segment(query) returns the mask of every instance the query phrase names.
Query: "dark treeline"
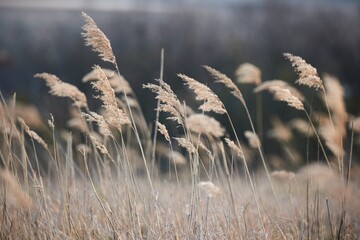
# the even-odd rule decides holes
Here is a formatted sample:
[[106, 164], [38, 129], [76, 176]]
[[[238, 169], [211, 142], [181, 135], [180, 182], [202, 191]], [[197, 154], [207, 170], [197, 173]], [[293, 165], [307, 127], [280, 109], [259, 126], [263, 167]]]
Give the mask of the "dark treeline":
[[[289, 52], [302, 57], [318, 69], [319, 73], [327, 72], [338, 76], [345, 87], [349, 113], [359, 114], [360, 90], [359, 80], [360, 52], [360, 5], [356, 3], [308, 4], [288, 3], [284, 1], [266, 1], [254, 3], [208, 6], [196, 5], [184, 7], [165, 7], [156, 11], [139, 10], [135, 11], [86, 11], [106, 34], [111, 41], [122, 73], [128, 80], [140, 99], [149, 122], [153, 120], [155, 104], [153, 94], [142, 88], [142, 84], [152, 81], [159, 77], [160, 48], [165, 48], [165, 78], [174, 88], [182, 99], [193, 102], [175, 74], [184, 73], [208, 84], [218, 93], [234, 113], [234, 118], [239, 121], [239, 126], [244, 120], [242, 111], [232, 98], [222, 92], [221, 87], [214, 84], [200, 65], [209, 65], [225, 73], [233, 78], [236, 67], [241, 63], [250, 62], [256, 65], [262, 70], [263, 80], [274, 79], [295, 80], [296, 76], [288, 61], [283, 58], [282, 53]], [[89, 72], [94, 62], [106, 67], [90, 49], [85, 46], [80, 34], [83, 23], [80, 10], [69, 10], [23, 9], [1, 8], [0, 13], [0, 89], [3, 94], [8, 96], [15, 92], [20, 100], [35, 102], [43, 110], [54, 112], [57, 118], [64, 116], [62, 111], [57, 112], [60, 106], [64, 106], [68, 103], [48, 95], [47, 88], [43, 82], [32, 77], [36, 72], [52, 72], [63, 80], [75, 84], [91, 97], [90, 86], [81, 83], [82, 76]], [[251, 106], [254, 99], [250, 87], [243, 87], [243, 93]], [[271, 111], [278, 111], [285, 108], [276, 106]], [[264, 101], [266, 114], [267, 104], [274, 104], [269, 101]]]

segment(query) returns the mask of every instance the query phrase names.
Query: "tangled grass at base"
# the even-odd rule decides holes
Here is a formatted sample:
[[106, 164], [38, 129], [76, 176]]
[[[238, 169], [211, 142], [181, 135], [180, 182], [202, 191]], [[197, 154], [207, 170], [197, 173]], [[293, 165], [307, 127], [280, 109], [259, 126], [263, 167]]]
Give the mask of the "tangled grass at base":
[[[44, 80], [52, 95], [71, 99], [73, 104], [71, 112], [72, 116], [68, 123], [71, 132], [57, 128], [56, 120], [51, 115], [47, 125], [41, 123], [35, 109], [18, 105], [15, 100], [2, 100], [0, 106], [0, 158], [2, 167], [0, 173], [0, 239], [358, 239], [360, 235], [360, 197], [358, 156], [353, 154], [353, 149], [359, 145], [360, 119], [348, 115], [344, 102], [344, 90], [337, 79], [328, 75], [321, 79], [316, 69], [299, 57], [285, 54], [300, 77], [295, 83], [311, 88], [323, 103], [325, 111], [315, 112], [303, 94], [293, 85], [281, 80], [262, 82], [260, 69], [250, 64], [242, 64], [236, 72], [238, 79], [234, 82], [224, 74], [208, 66], [203, 66], [215, 82], [222, 84], [246, 112], [251, 129], [240, 134], [236, 131], [227, 107], [209, 87], [183, 74], [177, 75], [193, 92], [200, 105], [198, 109], [189, 107], [161, 77], [156, 83], [145, 84], [144, 87], [153, 92], [158, 102], [154, 129], [150, 128], [144, 117], [139, 103], [129, 84], [121, 74], [109, 40], [90, 17], [83, 13], [86, 24], [83, 28], [85, 41], [105, 61], [113, 65], [113, 69], [104, 69], [97, 65], [83, 78], [84, 84], [90, 83], [102, 107], [97, 111], [91, 108], [84, 93], [74, 86], [49, 73], [36, 74], [35, 77]], [[277, 101], [285, 102], [289, 107], [302, 113], [304, 118], [297, 118], [286, 124], [277, 118], [272, 120], [274, 128], [269, 131], [268, 137], [277, 140], [285, 153], [280, 157], [266, 156], [246, 103], [238, 84], [255, 84], [254, 94], [260, 95], [262, 91], [269, 91]], [[301, 155], [291, 143], [294, 133], [303, 134], [305, 139], [314, 139], [319, 153], [317, 163], [309, 163], [311, 159], [301, 159]], [[232, 127], [228, 130], [216, 119], [216, 115], [224, 115]], [[171, 123], [179, 130], [176, 135], [166, 127]], [[287, 171], [283, 166], [292, 166], [295, 172]], [[255, 173], [254, 160], [259, 162]], [[38, 134], [33, 128], [42, 129]], [[245, 136], [248, 142], [241, 141]]]

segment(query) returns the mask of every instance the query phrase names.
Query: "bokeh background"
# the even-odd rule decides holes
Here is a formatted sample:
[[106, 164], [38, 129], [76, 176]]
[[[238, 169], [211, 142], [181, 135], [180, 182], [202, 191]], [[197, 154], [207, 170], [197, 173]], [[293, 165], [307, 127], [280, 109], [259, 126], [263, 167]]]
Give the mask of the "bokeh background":
[[[10, 97], [16, 92], [18, 101], [35, 104], [45, 119], [51, 111], [57, 120], [58, 126], [64, 126], [67, 118], [69, 101], [48, 95], [48, 89], [41, 80], [33, 78], [34, 73], [47, 72], [55, 74], [63, 80], [77, 86], [91, 98], [91, 87], [81, 82], [82, 77], [91, 70], [92, 64], [99, 64], [104, 67], [111, 67], [100, 60], [98, 56], [85, 46], [81, 34], [83, 22], [81, 10], [91, 16], [110, 39], [122, 73], [136, 92], [149, 124], [154, 120], [155, 96], [149, 91], [142, 88], [142, 84], [153, 81], [159, 77], [161, 48], [165, 48], [165, 79], [182, 98], [192, 105], [194, 96], [183, 87], [181, 80], [176, 77], [176, 73], [184, 73], [207, 84], [218, 94], [228, 107], [237, 128], [241, 132], [250, 128], [243, 109], [222, 87], [215, 84], [200, 65], [209, 65], [223, 72], [234, 79], [234, 73], [238, 65], [248, 61], [262, 69], [262, 80], [281, 79], [292, 82], [297, 79], [289, 62], [281, 54], [287, 52], [300, 56], [317, 68], [320, 75], [326, 72], [338, 77], [344, 86], [348, 113], [358, 116], [360, 111], [360, 2], [355, 0], [310, 1], [298, 0], [287, 1], [281, 0], [259, 0], [255, 1], [237, 0], [212, 0], [122, 1], [108, 0], [104, 1], [86, 0], [76, 1], [0, 0], [0, 91], [6, 97]], [[278, 116], [285, 121], [291, 119], [297, 112], [273, 101], [265, 94], [263, 100], [264, 129], [269, 129], [271, 116]], [[251, 114], [255, 115], [255, 97], [250, 86], [242, 86], [241, 90], [248, 102]], [[220, 121], [222, 116], [216, 116]]]

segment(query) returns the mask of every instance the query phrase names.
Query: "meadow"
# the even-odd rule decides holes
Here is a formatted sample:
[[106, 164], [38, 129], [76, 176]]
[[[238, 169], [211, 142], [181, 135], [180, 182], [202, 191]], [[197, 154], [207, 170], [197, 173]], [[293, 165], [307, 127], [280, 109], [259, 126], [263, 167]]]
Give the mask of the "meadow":
[[[88, 97], [75, 86], [50, 73], [40, 73], [33, 75], [48, 86], [50, 95], [68, 99], [71, 117], [67, 123], [67, 129], [58, 128], [56, 119], [50, 114], [45, 127], [36, 109], [17, 104], [16, 95], [6, 100], [1, 94], [0, 113], [0, 213], [0, 239], [358, 239], [360, 235], [360, 190], [358, 186], [360, 181], [357, 150], [360, 144], [360, 118], [347, 113], [344, 98], [344, 89], [336, 77], [329, 75], [320, 77], [316, 69], [299, 56], [284, 52], [284, 58], [295, 71], [299, 79], [262, 81], [260, 69], [248, 62], [237, 67], [234, 81], [220, 71], [208, 66], [198, 66], [245, 111], [244, 119], [250, 124], [248, 131], [238, 133], [228, 108], [210, 87], [180, 72], [177, 77], [192, 93], [182, 100], [163, 77], [165, 58], [162, 50], [159, 79], [142, 86], [153, 94], [158, 106], [140, 106], [137, 96], [121, 72], [110, 41], [91, 17], [83, 13], [84, 23], [82, 35], [87, 46], [97, 53], [107, 67], [96, 66], [81, 80], [92, 87], [94, 101], [101, 107], [90, 106]], [[262, 115], [262, 94], [266, 93], [273, 96], [293, 119], [288, 122]], [[256, 117], [251, 116], [247, 101], [241, 91], [243, 85], [249, 85], [256, 96]], [[264, 154], [263, 141], [276, 141], [282, 150], [277, 156]], [[153, 107], [157, 115], [151, 124], [147, 122], [141, 109]], [[271, 121], [273, 129], [263, 129], [264, 121]], [[227, 121], [227, 128], [216, 118], [220, 116]], [[315, 102], [322, 107], [314, 109]], [[33, 131], [41, 126], [42, 131]]]

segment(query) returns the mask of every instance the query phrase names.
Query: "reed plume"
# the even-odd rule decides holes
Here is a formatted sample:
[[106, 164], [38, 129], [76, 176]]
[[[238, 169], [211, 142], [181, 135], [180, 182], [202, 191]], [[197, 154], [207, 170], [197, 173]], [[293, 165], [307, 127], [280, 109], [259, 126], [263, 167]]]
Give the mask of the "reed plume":
[[92, 135], [89, 135], [91, 141], [98, 150], [103, 154], [109, 157], [110, 158], [111, 158], [110, 154], [104, 144], [103, 144], [99, 141], [98, 141], [96, 137]]
[[198, 108], [205, 112], [209, 112], [212, 111], [219, 114], [224, 114], [227, 112], [226, 111], [223, 104], [215, 93], [209, 88], [208, 87], [192, 78], [189, 77], [183, 74], [178, 74], [178, 77], [180, 77], [190, 89], [194, 90], [194, 91], [196, 95], [195, 99], [200, 101], [204, 101], [204, 103]]
[[112, 88], [106, 75], [98, 65], [95, 65], [94, 68], [98, 80], [91, 82], [93, 88], [101, 94], [96, 97], [102, 100], [104, 108], [108, 116], [106, 120], [109, 124], [116, 127], [120, 132], [123, 125], [131, 124], [127, 115], [122, 110], [118, 108], [117, 102], [114, 90]]
[[164, 125], [159, 122], [157, 122], [158, 130], [165, 138], [170, 144], [171, 140], [167, 129], [165, 125]]
[[269, 80], [271, 81], [266, 81], [257, 86], [254, 90], [255, 93], [262, 92], [260, 91], [268, 90], [273, 87], [285, 88], [289, 90], [292, 94], [293, 95], [302, 101], [306, 100], [305, 99], [305, 97], [295, 88], [290, 85], [286, 82], [282, 80]]
[[245, 160], [245, 157], [243, 151], [231, 140], [227, 138], [225, 138], [225, 141], [231, 150], [233, 150], [234, 153], [240, 158], [244, 160]]
[[274, 128], [268, 131], [267, 135], [272, 138], [274, 138], [280, 141], [285, 143], [289, 142], [292, 138], [293, 136], [291, 130], [278, 118], [273, 118], [271, 121]]
[[18, 117], [17, 119], [21, 126], [24, 130], [30, 137], [36, 141], [46, 149], [48, 149], [48, 146], [42, 138], [35, 132], [31, 130], [30, 129], [22, 118]]
[[261, 146], [260, 139], [259, 141], [258, 135], [251, 131], [245, 131], [244, 136], [245, 134], [245, 136], [248, 140], [250, 147], [257, 149]]
[[322, 81], [318, 75], [316, 68], [315, 68], [309, 64], [299, 56], [295, 56], [289, 53], [284, 53], [285, 58], [289, 60], [299, 76], [299, 79], [295, 82], [298, 84], [307, 86], [311, 88], [315, 88], [316, 90], [320, 89], [321, 91], [325, 92], [325, 89], [323, 85]]
[[344, 99], [345, 93], [344, 89], [337, 78], [328, 74], [324, 74], [324, 82], [326, 89], [326, 95], [323, 97], [327, 99], [328, 106], [333, 115], [331, 115], [334, 126], [339, 132], [340, 137], [342, 138], [346, 136], [346, 126], [348, 119], [348, 115], [347, 113]]
[[188, 152], [188, 153], [193, 154], [197, 152], [197, 151], [194, 145], [188, 140], [184, 138], [174, 138], [178, 143], [181, 147], [185, 148]]
[[244, 99], [242, 94], [238, 88], [230, 78], [229, 78], [224, 74], [215, 69], [212, 68], [208, 66], [203, 66], [211, 75], [216, 81], [216, 82], [224, 84], [225, 86], [231, 90], [231, 94], [241, 101], [244, 106], [245, 104]]
[[85, 24], [82, 29], [85, 31], [82, 34], [85, 40], [85, 45], [87, 46], [91, 46], [93, 51], [97, 52], [104, 62], [105, 61], [109, 62], [115, 65], [116, 63], [116, 59], [113, 53], [113, 51], [109, 40], [106, 36], [98, 27], [94, 20], [89, 16], [86, 13], [82, 12], [82, 15], [86, 23]]
[[87, 121], [96, 123], [99, 129], [99, 133], [103, 135], [104, 136], [108, 136], [113, 137], [113, 135], [108, 124], [106, 122], [104, 117], [100, 115], [95, 112], [90, 111], [89, 113], [83, 113], [81, 114]]
[[261, 71], [259, 68], [252, 64], [248, 63], [243, 63], [245, 64], [241, 64], [236, 70], [235, 74], [237, 78], [237, 82], [239, 83], [248, 84], [253, 84], [257, 85], [261, 84], [262, 80], [261, 79]]
[[274, 87], [270, 87], [269, 90], [274, 95], [274, 99], [280, 101], [286, 102], [289, 106], [294, 108], [298, 110], [305, 110], [302, 102], [290, 92], [290, 90], [285, 88], [281, 88], [277, 86], [272, 86]]
[[353, 131], [357, 133], [360, 133], [360, 117], [358, 117], [354, 119], [353, 119], [351, 124], [350, 122], [350, 127], [352, 126]]
[[[126, 79], [121, 75], [120, 75], [115, 71], [108, 69], [101, 68], [108, 79], [112, 88], [114, 89], [115, 93], [123, 93], [129, 95], [129, 94], [133, 94], [133, 91], [130, 85]], [[92, 70], [92, 71], [85, 75], [82, 80], [84, 82], [88, 82], [97, 79], [97, 75], [96, 70]]]
[[280, 182], [287, 182], [294, 179], [296, 175], [295, 174], [295, 173], [289, 171], [281, 170], [276, 170], [278, 171], [273, 171], [271, 174], [272, 178]]
[[216, 196], [221, 194], [220, 188], [217, 187], [213, 182], [209, 181], [202, 181], [198, 183], [198, 187], [204, 191], [207, 195], [209, 197], [211, 197]]
[[224, 136], [225, 132], [225, 130], [217, 120], [212, 117], [202, 114], [193, 114], [186, 118], [186, 125], [189, 130], [196, 133], [203, 134], [217, 138]]
[[315, 134], [310, 124], [306, 121], [302, 119], [298, 118], [293, 120], [289, 122], [289, 124], [291, 128], [295, 129], [299, 132], [305, 136], [314, 136]]
[[143, 85], [143, 87], [148, 89], [157, 94], [156, 99], [160, 100], [159, 109], [161, 111], [170, 114], [170, 115], [171, 116], [166, 119], [174, 121], [176, 122], [180, 125], [184, 125], [184, 120], [185, 116], [182, 105], [176, 95], [168, 84], [164, 82], [160, 82], [160, 86], [155, 84], [147, 84]]
[[67, 97], [73, 100], [75, 106], [79, 107], [80, 108], [84, 107], [85, 109], [89, 109], [88, 107], [87, 100], [85, 94], [80, 91], [77, 87], [73, 85], [62, 81], [56, 76], [52, 74], [46, 73], [38, 73], [33, 76], [42, 79], [46, 81], [46, 85], [51, 88], [50, 93], [53, 95], [60, 97]]

